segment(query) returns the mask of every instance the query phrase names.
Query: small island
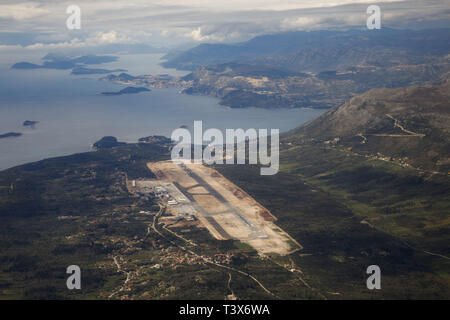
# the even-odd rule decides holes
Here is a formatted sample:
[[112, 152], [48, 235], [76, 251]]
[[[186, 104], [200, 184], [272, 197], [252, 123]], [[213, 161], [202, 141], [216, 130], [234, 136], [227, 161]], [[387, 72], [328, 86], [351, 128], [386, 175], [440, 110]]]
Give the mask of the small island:
[[36, 69], [43, 68], [43, 66], [27, 62], [19, 62], [12, 65], [12, 69]]
[[3, 139], [13, 137], [18, 137], [22, 135], [22, 133], [12, 132], [7, 132], [9, 133], [1, 134], [0, 135], [0, 139]]
[[151, 91], [150, 89], [142, 87], [128, 87], [116, 92], [102, 92], [103, 95], [116, 95], [131, 94], [135, 94], [140, 92]]
[[[103, 55], [89, 55], [73, 57], [69, 56], [53, 54], [50, 53], [42, 58], [43, 62], [42, 64], [37, 64], [24, 61], [22, 62], [18, 62], [12, 65], [12, 69], [52, 69], [61, 70], [83, 68], [87, 65], [93, 65], [100, 64], [117, 61], [118, 57], [117, 56]], [[74, 72], [91, 72], [90, 68], [88, 71], [78, 69]], [[120, 68], [118, 71], [122, 71]]]
[[27, 120], [23, 122], [23, 126], [26, 126], [34, 128], [37, 123], [38, 125], [39, 121]]
[[126, 143], [124, 142], [119, 142], [116, 137], [110, 136], [106, 136], [101, 139], [93, 144], [93, 146], [96, 150], [112, 148], [114, 147], [126, 145]]
[[127, 70], [121, 69], [116, 69], [112, 70], [106, 69], [97, 68], [97, 69], [92, 68], [80, 67], [76, 67], [72, 69], [71, 74], [74, 75], [85, 75], [102, 74], [106, 74], [116, 72], [126, 71]]

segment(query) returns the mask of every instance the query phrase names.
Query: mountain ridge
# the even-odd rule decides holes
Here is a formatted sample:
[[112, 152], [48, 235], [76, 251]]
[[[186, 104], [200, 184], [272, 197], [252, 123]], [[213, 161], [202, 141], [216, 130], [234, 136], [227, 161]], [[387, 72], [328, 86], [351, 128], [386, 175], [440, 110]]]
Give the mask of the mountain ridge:
[[450, 166], [450, 79], [446, 79], [439, 85], [431, 85], [394, 88], [383, 88], [373, 89], [352, 98], [342, 105], [333, 108], [325, 112], [318, 117], [284, 134], [287, 140], [311, 139], [319, 142], [342, 147], [350, 151], [368, 155], [377, 156], [381, 159], [400, 162], [402, 165], [444, 173], [449, 173]]
[[297, 71], [304, 71], [319, 72], [331, 69], [343, 69], [351, 65], [366, 64], [409, 64], [428, 63], [434, 60], [434, 57], [448, 53], [450, 48], [450, 33], [448, 29], [401, 30], [384, 28], [380, 30], [314, 31], [298, 31], [258, 36], [246, 42], [234, 44], [201, 44], [193, 48], [177, 54], [166, 55], [167, 60], [161, 64], [166, 67], [193, 70], [201, 66], [224, 63], [233, 61], [262, 63]]

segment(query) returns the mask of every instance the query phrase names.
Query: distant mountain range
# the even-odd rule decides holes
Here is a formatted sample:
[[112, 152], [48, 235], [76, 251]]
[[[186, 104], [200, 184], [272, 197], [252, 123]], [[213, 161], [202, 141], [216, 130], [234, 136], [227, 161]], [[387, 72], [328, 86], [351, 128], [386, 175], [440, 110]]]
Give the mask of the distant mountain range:
[[380, 30], [365, 30], [293, 32], [260, 36], [244, 43], [232, 44], [203, 44], [186, 51], [166, 55], [167, 61], [162, 65], [194, 71], [182, 79], [182, 92], [190, 94], [200, 94], [218, 97], [222, 104], [236, 108], [248, 107], [271, 108], [294, 108], [298, 107], [329, 108], [343, 103], [350, 98], [373, 88], [392, 88], [428, 84], [438, 84], [450, 74], [450, 29], [418, 30], [397, 30], [384, 28]]
[[450, 29], [418, 30], [399, 30], [384, 28], [380, 30], [317, 31], [302, 31], [260, 36], [254, 38], [247, 42], [235, 44], [203, 44], [186, 51], [166, 55], [167, 61], [162, 64], [167, 67], [190, 70], [194, 70], [202, 66], [232, 62], [267, 64], [288, 70], [304, 72], [309, 71], [317, 73], [322, 71], [339, 70], [352, 66], [365, 65], [384, 67], [406, 64], [411, 65], [435, 62], [436, 58], [449, 53], [450, 49]]

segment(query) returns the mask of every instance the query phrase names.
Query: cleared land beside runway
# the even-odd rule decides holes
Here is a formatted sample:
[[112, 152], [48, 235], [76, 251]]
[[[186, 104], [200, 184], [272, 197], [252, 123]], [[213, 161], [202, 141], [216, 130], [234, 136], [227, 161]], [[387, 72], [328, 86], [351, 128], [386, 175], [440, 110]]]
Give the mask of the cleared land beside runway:
[[146, 165], [158, 177], [151, 183], [156, 187], [171, 184], [170, 191], [174, 188], [179, 192], [184, 195], [182, 203], [176, 202], [176, 197], [169, 194], [162, 196], [169, 206], [173, 206], [176, 213], [177, 206], [189, 206], [194, 209], [196, 218], [207, 228], [214, 237], [220, 240], [229, 239], [235, 239], [247, 243], [261, 254], [276, 253], [284, 256], [303, 247], [273, 222], [277, 219], [265, 208], [244, 191], [213, 169], [204, 165], [187, 162], [181, 164], [177, 164], [170, 161], [151, 162]]

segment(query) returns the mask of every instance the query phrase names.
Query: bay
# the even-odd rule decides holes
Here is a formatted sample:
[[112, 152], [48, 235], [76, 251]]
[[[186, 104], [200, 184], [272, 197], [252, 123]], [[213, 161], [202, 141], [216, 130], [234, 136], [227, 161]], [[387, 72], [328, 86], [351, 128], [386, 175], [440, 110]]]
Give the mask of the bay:
[[[0, 133], [13, 132], [22, 132], [22, 136], [0, 140], [0, 170], [26, 163], [52, 157], [90, 151], [93, 143], [103, 137], [108, 135], [117, 137], [119, 141], [136, 142], [138, 138], [151, 135], [164, 135], [170, 137], [172, 131], [182, 125], [192, 129], [194, 120], [202, 120], [204, 128], [217, 128], [223, 130], [227, 128], [260, 128], [289, 130], [319, 115], [323, 111], [310, 109], [278, 110], [270, 110], [254, 108], [233, 109], [220, 105], [218, 98], [180, 94], [176, 88], [158, 89], [143, 93], [115, 96], [107, 96], [99, 94], [105, 91], [118, 91], [126, 86], [100, 81], [100, 75], [78, 76], [70, 75], [70, 70], [49, 70], [45, 69], [27, 70], [10, 69], [12, 64], [23, 60], [38, 63], [41, 56], [29, 53], [22, 56], [4, 52], [0, 56]], [[163, 68], [159, 65], [161, 54], [139, 54], [137, 55], [121, 55], [118, 61], [91, 67], [112, 69], [121, 68], [133, 75], [167, 73], [182, 76], [185, 72]], [[33, 128], [25, 127], [21, 124], [26, 120], [35, 120], [40, 122]]]

